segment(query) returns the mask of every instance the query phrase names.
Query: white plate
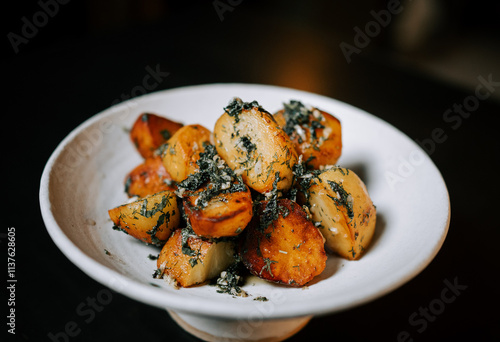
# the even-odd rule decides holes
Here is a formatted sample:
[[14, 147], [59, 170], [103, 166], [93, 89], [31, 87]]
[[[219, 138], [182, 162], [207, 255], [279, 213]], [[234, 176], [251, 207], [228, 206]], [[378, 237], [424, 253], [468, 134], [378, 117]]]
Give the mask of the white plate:
[[[80, 125], [64, 139], [51, 156], [42, 175], [40, 193], [41, 210], [48, 232], [56, 244], [69, 259], [91, 277], [117, 291], [139, 301], [178, 312], [236, 319], [248, 317], [252, 313], [258, 313], [266, 318], [281, 318], [325, 314], [352, 307], [379, 297], [397, 288], [421, 272], [432, 260], [442, 245], [448, 229], [450, 215], [449, 198], [445, 184], [438, 170], [425, 153], [409, 138], [389, 124], [363, 111], [333, 99], [301, 91], [271, 86], [235, 84], [214, 84], [180, 88], [154, 93], [122, 103], [100, 113]], [[199, 123], [211, 129], [225, 106], [234, 95], [246, 101], [256, 100], [271, 113], [281, 108], [283, 102], [295, 99], [320, 108], [335, 115], [342, 123], [344, 149], [338, 164], [354, 169], [365, 182], [378, 213], [376, 232], [371, 245], [364, 256], [358, 261], [347, 261], [334, 256], [329, 257], [326, 270], [305, 289], [290, 288], [253, 279], [243, 288], [252, 296], [245, 298], [216, 293], [216, 288], [209, 285], [175, 290], [161, 280], [151, 278], [157, 262], [147, 258], [149, 254], [158, 254], [159, 248], [147, 246], [120, 232], [113, 230], [106, 211], [127, 201], [123, 185], [124, 176], [141, 161], [126, 131], [142, 112], [152, 112], [186, 124]], [[270, 302], [254, 301], [257, 296], [266, 296]]]

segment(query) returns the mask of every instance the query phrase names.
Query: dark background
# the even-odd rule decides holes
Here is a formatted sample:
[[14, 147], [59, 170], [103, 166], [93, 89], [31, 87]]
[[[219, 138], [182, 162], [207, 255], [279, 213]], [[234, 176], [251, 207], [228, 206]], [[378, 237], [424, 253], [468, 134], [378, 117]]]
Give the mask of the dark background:
[[[450, 193], [452, 213], [449, 235], [437, 257], [420, 275], [395, 291], [370, 303], [336, 314], [315, 318], [289, 341], [396, 341], [400, 331], [407, 331], [415, 341], [500, 340], [497, 282], [499, 225], [497, 221], [499, 148], [496, 122], [500, 111], [500, 87], [456, 128], [443, 120], [443, 113], [474, 93], [480, 75], [500, 82], [500, 8], [497, 1], [402, 1], [403, 9], [348, 62], [339, 47], [342, 42], [354, 45], [355, 27], [363, 28], [374, 19], [370, 12], [388, 8], [385, 1], [334, 2], [330, 1], [232, 1], [231, 9], [219, 15], [212, 1], [169, 1], [153, 0], [73, 1], [55, 6], [48, 1], [18, 1], [2, 13], [5, 37], [2, 62], [6, 105], [2, 120], [4, 148], [3, 176], [7, 217], [1, 232], [2, 259], [6, 261], [7, 227], [16, 227], [16, 336], [19, 340], [46, 341], [49, 333], [58, 334], [71, 321], [76, 322], [78, 334], [69, 341], [198, 341], [176, 325], [163, 310], [145, 305], [113, 292], [109, 303], [100, 306], [92, 320], [86, 322], [76, 311], [80, 304], [103, 293], [104, 287], [87, 276], [66, 259], [49, 238], [41, 218], [38, 200], [39, 181], [45, 163], [60, 141], [80, 123], [113, 103], [142, 83], [147, 66], [171, 73], [153, 91], [188, 85], [221, 82], [263, 83], [296, 88], [330, 96], [363, 109], [391, 123], [413, 139], [422, 140], [430, 137], [433, 129], [442, 128], [448, 138], [429, 153], [445, 178]], [[408, 322], [410, 316], [439, 298], [447, 280], [455, 281], [467, 288], [420, 332]], [[31, 37], [15, 47], [9, 40], [13, 33], [21, 37], [26, 21], [40, 24], [34, 31], [24, 30]], [[3, 318], [7, 315], [7, 297], [3, 295]], [[51, 15], [39, 15], [45, 3]], [[9, 328], [2, 322], [2, 335]]]

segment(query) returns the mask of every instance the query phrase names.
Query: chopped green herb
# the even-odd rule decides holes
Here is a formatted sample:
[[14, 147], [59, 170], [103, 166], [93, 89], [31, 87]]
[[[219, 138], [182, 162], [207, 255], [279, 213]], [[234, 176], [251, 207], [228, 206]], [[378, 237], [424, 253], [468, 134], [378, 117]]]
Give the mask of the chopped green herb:
[[280, 174], [278, 170], [275, 174], [275, 179], [273, 183], [273, 188], [269, 194], [269, 198], [264, 209], [260, 215], [259, 220], [259, 230], [262, 232], [279, 217], [278, 198], [278, 194], [277, 185], [280, 179]]
[[[126, 232], [128, 231], [126, 230], [121, 227], [117, 225], [113, 225], [112, 229], [114, 230], [121, 231], [128, 235], [130, 233]], [[127, 228], [129, 227], [124, 226]]]
[[342, 185], [334, 181], [329, 181], [330, 180], [327, 181], [333, 191], [337, 193], [338, 197], [338, 198], [332, 197], [334, 196], [326, 195], [329, 197], [335, 202], [337, 206], [342, 206], [346, 208], [348, 217], [351, 219], [354, 217], [353, 206], [352, 196], [350, 196], [350, 194], [346, 192]]
[[326, 127], [320, 122], [324, 119], [322, 115], [314, 115], [314, 111], [318, 109], [309, 109], [299, 101], [292, 100], [288, 103], [284, 103], [284, 107], [283, 116], [286, 123], [284, 128], [283, 126], [284, 131], [290, 136], [294, 135], [298, 137], [298, 142], [302, 144], [306, 138], [305, 130], [309, 131], [310, 136], [309, 143], [311, 143], [314, 149], [318, 149], [317, 142], [317, 138], [316, 129], [321, 129]]
[[304, 244], [305, 242], [306, 241], [302, 241], [300, 244], [296, 245], [293, 246], [294, 249], [300, 250], [300, 246]]
[[198, 263], [200, 261], [201, 261], [199, 257], [200, 255], [199, 251], [196, 251], [194, 257], [193, 257], [189, 259], [189, 263], [191, 267], [195, 267]]
[[257, 107], [259, 111], [268, 113], [259, 105], [260, 104], [256, 101], [248, 102], [243, 102], [240, 98], [236, 97], [231, 100], [231, 101], [225, 108], [224, 106], [224, 111], [229, 115], [235, 118], [235, 123], [238, 123], [240, 120], [239, 116], [243, 110], [250, 110], [255, 107]]
[[148, 199], [146, 197], [143, 201], [142, 207], [141, 208], [140, 213], [143, 217], [150, 218], [152, 217], [157, 213], [162, 211], [168, 206], [166, 205], [170, 206], [170, 200], [169, 196], [164, 195], [159, 203], [155, 203], [152, 209], [148, 210], [147, 207], [148, 203]]
[[256, 145], [255, 144], [251, 142], [250, 138], [248, 136], [244, 136], [240, 138], [241, 143], [246, 150], [248, 154], [249, 153], [250, 153], [256, 149]]
[[307, 170], [307, 161], [302, 163], [302, 158], [300, 157], [298, 162], [292, 168], [294, 176], [293, 182], [295, 186], [289, 191], [288, 196], [292, 201], [296, 201], [296, 196], [298, 191], [302, 192], [307, 202], [309, 202], [310, 195], [308, 189], [313, 185], [315, 180], [321, 181], [319, 175], [323, 172], [320, 170]]
[[283, 218], [285, 218], [290, 214], [290, 210], [287, 208], [283, 206], [282, 206], [278, 208], [280, 209], [279, 210]]
[[169, 144], [165, 142], [158, 147], [155, 152], [156, 155], [164, 157], [163, 156], [165, 155], [169, 148]]
[[247, 189], [240, 175], [236, 175], [234, 172], [217, 153], [215, 146], [211, 144], [204, 144], [205, 151], [200, 153], [200, 157], [197, 163], [199, 167], [198, 171], [191, 174], [184, 180], [178, 184], [178, 188], [182, 188], [184, 191], [193, 192], [204, 187], [204, 189], [201, 193], [197, 194], [196, 207], [201, 208], [208, 206], [209, 201], [216, 196], [223, 193], [233, 193], [247, 190]]
[[166, 212], [168, 213], [163, 213], [159, 216], [155, 225], [151, 230], [145, 232], [150, 235], [151, 235], [151, 238], [152, 244], [159, 246], [163, 244], [166, 241], [163, 241], [156, 237], [156, 234], [159, 228], [166, 223], [168, 224], [170, 220], [170, 212]]
[[148, 257], [150, 260], [157, 260], [159, 256], [160, 255], [155, 255], [149, 254]]
[[271, 267], [272, 263], [278, 263], [278, 261], [271, 260], [268, 258], [264, 258], [265, 265], [262, 268], [259, 274], [260, 276], [265, 269], [271, 276], [271, 277], [275, 277], [274, 276], [272, 273]]
[[354, 247], [352, 247], [351, 250], [347, 251], [352, 253], [352, 257], [355, 258], [356, 252], [354, 251]]
[[243, 278], [242, 273], [245, 269], [238, 254], [235, 254], [235, 261], [224, 271], [220, 275], [213, 284], [218, 287], [217, 293], [226, 293], [235, 296], [241, 296], [246, 297], [247, 293], [240, 287], [243, 283]]
[[165, 140], [166, 140], [170, 139], [171, 135], [170, 131], [169, 131], [166, 129], [162, 130], [161, 129], [160, 133]]
[[254, 298], [254, 301], [261, 301], [266, 302], [270, 300], [268, 298], [263, 296], [259, 296], [259, 297]]
[[183, 254], [190, 256], [196, 256], [196, 251], [192, 249], [191, 248], [188, 243], [188, 239], [192, 236], [196, 236], [190, 225], [189, 227], [181, 228], [181, 243], [182, 247], [181, 249]]
[[124, 191], [129, 195], [130, 186], [132, 182], [132, 178], [129, 176], [128, 176], [125, 182], [124, 188], [125, 187]]

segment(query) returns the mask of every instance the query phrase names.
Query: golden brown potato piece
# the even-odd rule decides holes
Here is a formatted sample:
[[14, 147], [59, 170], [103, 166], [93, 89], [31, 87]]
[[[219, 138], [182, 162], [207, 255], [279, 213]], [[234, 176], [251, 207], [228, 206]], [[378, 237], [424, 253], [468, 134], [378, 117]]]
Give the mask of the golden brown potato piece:
[[323, 238], [318, 230], [306, 217], [306, 213], [298, 204], [287, 199], [277, 200], [277, 207], [274, 212], [278, 214], [278, 218], [268, 224], [268, 220], [260, 221], [259, 216], [271, 217], [272, 213], [266, 212], [270, 202], [261, 202], [256, 211], [260, 214], [255, 216], [245, 231], [240, 246], [240, 254], [245, 265], [251, 273], [266, 280], [292, 286], [303, 286], [324, 270], [327, 258], [324, 246]]
[[360, 257], [369, 244], [374, 233], [376, 221], [376, 210], [362, 181], [353, 171], [345, 168], [334, 167], [325, 171], [318, 175], [319, 179], [313, 178], [308, 190], [309, 196], [310, 211], [313, 219], [319, 225], [320, 231], [326, 239], [326, 246], [332, 251], [347, 259], [354, 260]]
[[125, 191], [129, 197], [135, 197], [133, 196], [144, 197], [166, 190], [175, 191], [175, 185], [170, 176], [165, 169], [161, 157], [157, 156], [153, 156], [145, 159], [145, 161], [132, 170], [125, 179]]
[[307, 109], [302, 103], [296, 101], [292, 101], [284, 107], [286, 108], [274, 114], [275, 119], [290, 137], [294, 144], [298, 155], [303, 155], [303, 160], [316, 169], [323, 165], [334, 165], [338, 160], [342, 151], [341, 125], [339, 120], [330, 114], [316, 108]]
[[187, 287], [199, 284], [217, 276], [234, 262], [234, 243], [229, 241], [223, 241], [219, 242], [207, 241], [195, 235], [186, 235], [185, 229], [178, 229], [172, 235], [162, 249], [157, 262], [157, 266], [161, 276], [167, 276], [174, 280], [183, 287]]
[[153, 195], [145, 197], [137, 201], [119, 206], [108, 211], [110, 217], [114, 224], [114, 228], [122, 231], [148, 244], [161, 245], [167, 240], [173, 230], [179, 225], [180, 219], [180, 213], [177, 204], [177, 198], [171, 191], [164, 191]]
[[279, 181], [276, 188], [281, 191], [286, 191], [291, 187], [293, 176], [292, 169], [298, 158], [293, 144], [288, 136], [279, 126], [271, 115], [259, 106], [257, 102], [245, 103], [238, 99], [234, 99], [225, 109], [225, 113], [217, 120], [214, 130], [214, 138], [216, 147], [219, 154], [236, 173], [241, 174], [244, 181], [248, 186], [261, 193], [265, 193], [271, 191], [277, 175], [279, 175]]
[[[183, 206], [193, 230], [197, 235], [210, 238], [215, 238], [233, 236], [240, 234], [245, 228], [252, 218], [252, 200], [250, 191], [247, 187], [247, 191], [242, 191], [230, 193], [222, 193], [210, 199], [206, 207], [201, 207], [197, 202], [199, 195], [188, 196], [184, 201]], [[201, 191], [207, 190], [203, 188]]]
[[199, 158], [199, 153], [204, 152], [204, 144], [210, 143], [211, 131], [200, 125], [187, 125], [178, 130], [167, 142], [168, 145], [163, 149], [162, 157], [165, 168], [175, 182], [180, 182], [188, 177], [188, 175], [194, 172], [198, 169], [196, 162]]
[[131, 139], [141, 155], [145, 158], [152, 157], [157, 149], [165, 142], [179, 129], [184, 125], [150, 113], [143, 113], [136, 120], [130, 132]]

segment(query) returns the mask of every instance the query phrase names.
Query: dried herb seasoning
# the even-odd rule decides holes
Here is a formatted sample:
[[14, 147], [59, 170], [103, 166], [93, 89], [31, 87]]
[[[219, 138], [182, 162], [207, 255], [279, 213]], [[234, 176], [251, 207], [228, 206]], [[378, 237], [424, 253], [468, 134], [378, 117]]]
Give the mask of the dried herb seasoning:
[[240, 175], [236, 175], [234, 172], [217, 153], [215, 146], [211, 144], [204, 143], [204, 152], [200, 153], [200, 157], [197, 162], [199, 169], [177, 184], [178, 188], [181, 188], [189, 193], [193, 193], [203, 187], [203, 191], [195, 195], [199, 196], [196, 202], [196, 207], [201, 208], [206, 207], [211, 199], [220, 194], [227, 193], [233, 193], [247, 190], [247, 189]]
[[241, 290], [241, 285], [243, 285], [245, 268], [241, 261], [241, 259], [238, 254], [235, 254], [235, 262], [222, 272], [218, 278], [211, 283], [217, 287], [217, 293], [226, 293], [235, 296], [242, 296], [246, 298], [247, 294], [242, 288]]
[[346, 209], [349, 219], [353, 219], [354, 215], [353, 209], [353, 205], [352, 196], [348, 193], [346, 191], [342, 185], [334, 181], [332, 181], [328, 180], [327, 182], [330, 186], [333, 191], [337, 193], [337, 198], [333, 197], [334, 196], [326, 195], [329, 197], [334, 201], [337, 206], [342, 206]]
[[259, 111], [268, 113], [259, 105], [260, 104], [256, 101], [248, 102], [243, 102], [240, 98], [236, 97], [235, 96], [225, 108], [224, 106], [224, 111], [230, 116], [234, 117], [235, 119], [235, 123], [238, 123], [240, 120], [239, 116], [243, 110], [250, 110], [255, 107], [257, 107]]
[[[283, 129], [290, 136], [296, 134], [298, 138], [298, 142], [303, 143], [306, 139], [305, 130], [309, 131], [310, 136], [309, 143], [311, 143], [316, 150], [319, 147], [314, 143], [317, 139], [316, 129], [321, 129], [326, 127], [321, 122], [325, 119], [317, 109], [309, 109], [301, 101], [292, 100], [288, 103], [284, 103], [284, 107], [283, 116], [286, 123]], [[315, 110], [318, 114], [315, 115]]]

